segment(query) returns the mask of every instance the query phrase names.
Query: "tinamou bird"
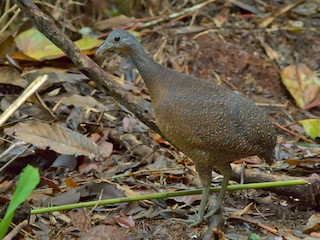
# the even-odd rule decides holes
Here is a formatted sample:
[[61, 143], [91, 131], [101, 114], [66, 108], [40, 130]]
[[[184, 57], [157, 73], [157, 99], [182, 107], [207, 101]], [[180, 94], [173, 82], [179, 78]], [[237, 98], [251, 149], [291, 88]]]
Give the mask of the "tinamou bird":
[[[231, 174], [231, 168], [230, 163], [241, 158], [256, 155], [265, 160], [268, 164], [272, 164], [274, 148], [276, 144], [276, 132], [266, 113], [253, 103], [232, 91], [209, 80], [205, 80], [178, 72], [163, 66], [154, 61], [144, 50], [139, 41], [126, 30], [116, 30], [111, 32], [101, 47], [97, 50], [96, 55], [100, 55], [112, 49], [128, 54], [132, 59], [143, 79], [149, 92], [157, 123], [160, 130], [167, 140], [193, 160], [203, 186], [203, 190], [197, 220], [191, 225], [197, 225], [220, 209]], [[212, 169], [217, 169], [224, 177], [216, 204], [205, 214], [212, 177]]]

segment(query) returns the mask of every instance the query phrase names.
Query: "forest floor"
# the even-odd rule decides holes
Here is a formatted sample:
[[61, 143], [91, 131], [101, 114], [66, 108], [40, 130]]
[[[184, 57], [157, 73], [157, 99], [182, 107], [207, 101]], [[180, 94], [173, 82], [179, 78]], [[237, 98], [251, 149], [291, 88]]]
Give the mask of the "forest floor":
[[[76, 4], [46, 1], [39, 5], [42, 11], [54, 18], [59, 27], [73, 40], [83, 40], [86, 32], [91, 39], [81, 42], [83, 52], [94, 59], [94, 52], [111, 30], [124, 29], [131, 31], [140, 39], [145, 50], [159, 63], [180, 72], [212, 81], [225, 86], [253, 101], [268, 113], [277, 130], [278, 138], [274, 164], [270, 167], [257, 157], [251, 157], [234, 162], [232, 179], [229, 184], [297, 179], [305, 179], [311, 182], [310, 187], [300, 187], [296, 186], [278, 189], [255, 189], [227, 192], [223, 205], [222, 213], [225, 225], [220, 229], [208, 229], [206, 222], [197, 227], [189, 227], [186, 223], [170, 219], [195, 217], [200, 203], [200, 195], [195, 195], [119, 203], [40, 214], [22, 214], [14, 220], [16, 224], [28, 217], [28, 222], [14, 239], [106, 239], [110, 240], [139, 239], [202, 239], [207, 230], [212, 232], [216, 239], [320, 239], [320, 140], [320, 6], [319, 1], [257, 1], [207, 1], [204, 6], [197, 8], [201, 2], [188, 0], [184, 1], [92, 1]], [[10, 0], [5, 0], [13, 11], [1, 4], [2, 12], [7, 14], [0, 23], [4, 30], [0, 38], [1, 110], [5, 111], [37, 77], [47, 74], [49, 79], [33, 96], [28, 98], [1, 128], [5, 129], [1, 136], [0, 181], [0, 205], [8, 204], [13, 194], [18, 176], [27, 163], [40, 169], [41, 182], [28, 198], [27, 208], [35, 209], [48, 206], [58, 206], [89, 201], [202, 188], [192, 161], [151, 130], [95, 82], [82, 73], [63, 53], [43, 47], [50, 45], [32, 26], [31, 21], [20, 13]], [[95, 59], [127, 92], [147, 102], [149, 109], [152, 105], [147, 90], [130, 57], [111, 51], [102, 64], [101, 59]], [[94, 142], [100, 152], [92, 158], [88, 152], [89, 141]], [[213, 171], [212, 186], [219, 186], [222, 181], [222, 176]], [[211, 194], [210, 203], [215, 202], [215, 194]], [[9, 23], [12, 18], [12, 23], [5, 29], [3, 22]], [[57, 131], [64, 133], [68, 141], [63, 137]]]

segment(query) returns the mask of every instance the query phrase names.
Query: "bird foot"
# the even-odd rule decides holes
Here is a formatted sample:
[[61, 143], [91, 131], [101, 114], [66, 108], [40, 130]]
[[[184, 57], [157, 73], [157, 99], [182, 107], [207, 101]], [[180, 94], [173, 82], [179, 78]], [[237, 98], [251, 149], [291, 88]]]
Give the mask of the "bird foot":
[[208, 221], [209, 221], [211, 217], [217, 214], [221, 214], [221, 207], [220, 205], [217, 205], [213, 206], [210, 210], [204, 217], [205, 220]]
[[171, 220], [181, 222], [183, 222], [187, 224], [191, 227], [195, 227], [200, 225], [203, 221], [203, 219], [189, 219], [173, 218], [169, 219]]
[[198, 218], [198, 219], [194, 221], [195, 220], [190, 220], [189, 223], [190, 228], [191, 227], [195, 227], [200, 225], [203, 221], [203, 219]]
[[210, 223], [214, 218], [215, 220], [216, 215], [218, 215], [218, 219], [222, 218], [221, 217], [221, 208], [220, 204], [216, 204], [218, 205], [213, 206], [209, 212], [202, 218], [198, 216], [196, 220], [195, 218], [189, 219], [173, 218], [169, 218], [174, 221], [183, 222], [187, 224], [191, 227], [195, 227], [198, 226], [205, 221]]

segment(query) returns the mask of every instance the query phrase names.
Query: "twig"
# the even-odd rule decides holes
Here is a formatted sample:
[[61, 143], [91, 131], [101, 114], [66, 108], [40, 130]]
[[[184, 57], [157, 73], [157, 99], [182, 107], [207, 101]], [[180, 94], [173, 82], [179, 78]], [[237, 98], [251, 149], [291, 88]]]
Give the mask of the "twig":
[[236, 219], [246, 222], [257, 225], [258, 226], [272, 233], [273, 234], [278, 236], [279, 234], [277, 230], [275, 229], [258, 222], [259, 221], [256, 221], [250, 220], [240, 216], [236, 216], [232, 215], [234, 216], [229, 216], [228, 218]]
[[186, 168], [182, 168], [183, 167], [179, 168], [172, 168], [154, 169], [150, 169], [142, 170], [130, 173], [124, 174], [115, 175], [111, 177], [98, 179], [93, 182], [95, 182], [100, 183], [98, 182], [103, 182], [108, 181], [113, 179], [122, 178], [131, 177], [135, 177], [152, 173], [152, 174], [157, 173], [159, 173], [171, 171], [183, 170]]
[[[4, 22], [11, 12], [12, 12], [16, 11], [17, 7], [17, 6], [15, 3], [13, 6], [8, 9], [5, 10], [3, 14], [0, 18], [0, 27], [2, 23], [3, 22]], [[5, 28], [4, 26], [3, 29], [1, 29], [0, 33], [4, 32]], [[5, 2], [7, 3], [10, 1]], [[6, 8], [8, 7], [7, 5]], [[6, 25], [8, 25], [7, 23]]]
[[268, 106], [283, 108], [287, 108], [287, 104], [282, 104], [278, 103], [280, 104], [274, 103], [255, 103], [255, 105], [260, 106]]
[[168, 16], [163, 18], [158, 19], [148, 22], [142, 24], [139, 28], [144, 28], [153, 26], [165, 21], [171, 20], [182, 17], [182, 16], [184, 17], [193, 13], [196, 11], [197, 11], [209, 4], [215, 2], [215, 0], [208, 0], [208, 1], [195, 5], [189, 8], [186, 8], [179, 12], [172, 13]]
[[[23, 150], [17, 154], [3, 165], [4, 166], [1, 166], [0, 170], [0, 174], [15, 160], [18, 158], [27, 151], [29, 151], [33, 153], [34, 153], [34, 151], [27, 148], [23, 147], [25, 149]], [[17, 143], [13, 144], [5, 151], [3, 152], [7, 153], [9, 150], [9, 152], [13, 149], [17, 147], [17, 144], [15, 144]], [[3, 154], [1, 154], [0, 159], [2, 159]], [[18, 146], [18, 147], [22, 147], [23, 146]]]
[[2, 126], [5, 122], [21, 105], [34, 93], [47, 81], [48, 77], [48, 75], [44, 75], [39, 77], [31, 83], [15, 101], [1, 114], [0, 119], [0, 126]]
[[298, 137], [303, 140], [313, 144], [317, 144], [315, 142], [295, 132], [286, 128], [275, 122], [273, 122], [273, 124], [284, 131], [285, 131], [294, 136]]
[[264, 28], [266, 27], [273, 22], [276, 18], [285, 13], [289, 11], [293, 8], [302, 3], [306, 1], [304, 0], [299, 0], [294, 3], [289, 4], [285, 6], [285, 7], [281, 9], [273, 16], [265, 18], [259, 25], [260, 28]]
[[26, 218], [25, 220], [21, 222], [17, 225], [16, 224], [15, 228], [4, 237], [3, 240], [10, 240], [14, 239], [14, 238], [22, 229], [28, 225], [28, 221]]

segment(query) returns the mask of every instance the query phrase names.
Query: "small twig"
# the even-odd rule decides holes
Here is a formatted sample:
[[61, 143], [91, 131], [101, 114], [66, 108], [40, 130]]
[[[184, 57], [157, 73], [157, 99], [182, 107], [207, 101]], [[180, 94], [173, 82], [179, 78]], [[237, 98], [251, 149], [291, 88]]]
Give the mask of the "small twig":
[[298, 121], [294, 121], [296, 122], [292, 122], [284, 125], [282, 126], [286, 128], [300, 123]]
[[56, 119], [55, 115], [54, 114], [51, 110], [43, 100], [37, 91], [36, 93], [35, 91], [35, 95], [37, 99], [44, 109], [46, 109], [53, 118]]
[[289, 11], [298, 5], [304, 2], [306, 0], [299, 0], [294, 3], [289, 4], [285, 6], [285, 7], [281, 9], [273, 16], [265, 18], [259, 25], [260, 28], [264, 28], [271, 24], [276, 18], [280, 16]]
[[[0, 174], [15, 160], [18, 158], [24, 153], [28, 150], [28, 151], [35, 152], [27, 148], [24, 148], [24, 150], [17, 154], [11, 159], [4, 164], [0, 169]], [[12, 145], [7, 149], [11, 149], [12, 146], [12, 148], [16, 147], [16, 145]]]
[[274, 107], [287, 108], [287, 104], [283, 104], [271, 103], [255, 103], [255, 105], [260, 106], [269, 106], [272, 107], [270, 106]]
[[315, 142], [297, 133], [282, 126], [276, 122], [273, 122], [274, 125], [286, 132], [287, 132], [292, 135], [298, 137], [303, 140], [313, 144], [317, 144]]
[[208, 1], [195, 5], [189, 8], [186, 8], [179, 12], [172, 13], [166, 17], [147, 22], [138, 27], [140, 28], [144, 28], [153, 26], [165, 21], [173, 20], [174, 19], [178, 19], [183, 16], [184, 17], [193, 13], [196, 11], [197, 11], [209, 4], [215, 2], [215, 0], [208, 0]]
[[[0, 27], [2, 23], [3, 22], [4, 22], [7, 17], [8, 17], [11, 12], [15, 12], [17, 9], [18, 7], [15, 3], [13, 6], [8, 9], [5, 10], [3, 14], [0, 18]], [[5, 27], [2, 28], [4, 29], [1, 29], [0, 33], [2, 33], [5, 29]], [[8, 25], [7, 23], [6, 25]]]
[[102, 200], [103, 192], [103, 188], [100, 192], [99, 197], [97, 202], [90, 211], [89, 214], [90, 216], [93, 212], [95, 208], [96, 210], [96, 207], [100, 204], [98, 203]]
[[255, 209], [266, 222], [267, 220], [267, 219], [260, 211], [255, 204], [254, 207]]
[[253, 204], [253, 202], [252, 202], [248, 204], [244, 209], [240, 211], [239, 216], [243, 215], [245, 213], [250, 209]]
[[258, 222], [259, 221], [255, 221], [244, 218], [240, 216], [236, 216], [234, 215], [232, 216], [227, 217], [229, 218], [236, 219], [246, 222], [257, 225], [258, 226], [272, 233], [273, 234], [278, 236], [279, 234], [277, 230], [275, 229]]
[[10, 240], [14, 239], [14, 238], [22, 229], [28, 225], [28, 221], [26, 218], [25, 220], [21, 222], [17, 225], [16, 224], [15, 228], [4, 237], [3, 240]]
[[22, 104], [33, 94], [47, 81], [48, 77], [48, 75], [44, 75], [39, 77], [31, 83], [15, 101], [1, 114], [0, 119], [0, 126], [2, 126], [6, 121]]
[[122, 178], [131, 177], [135, 177], [147, 174], [154, 173], [160, 173], [169, 171], [184, 170], [184, 168], [165, 168], [161, 169], [150, 169], [142, 170], [131, 173], [115, 175], [111, 177], [107, 178], [104, 178], [98, 179], [94, 182], [100, 183], [98, 182], [103, 182], [108, 181], [113, 179]]

